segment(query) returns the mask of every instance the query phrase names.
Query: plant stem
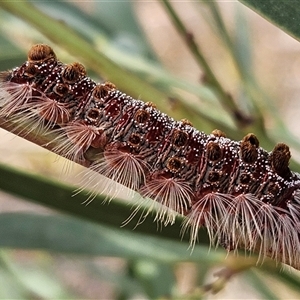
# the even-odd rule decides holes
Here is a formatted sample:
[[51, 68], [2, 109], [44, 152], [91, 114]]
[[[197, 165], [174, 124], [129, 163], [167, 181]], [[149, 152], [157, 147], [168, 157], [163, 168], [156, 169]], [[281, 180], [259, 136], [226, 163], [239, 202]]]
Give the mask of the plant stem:
[[222, 103], [224, 108], [230, 112], [238, 127], [243, 126], [249, 125], [249, 119], [242, 113], [233, 100], [230, 94], [225, 91], [213, 72], [205, 58], [199, 46], [197, 45], [191, 32], [189, 32], [171, 5], [168, 0], [161, 0], [166, 10], [177, 30], [187, 45], [194, 57], [199, 66], [203, 69], [206, 77], [206, 81], [211, 85], [217, 94], [218, 98]]
[[258, 97], [259, 91], [257, 91], [257, 85], [250, 71], [244, 67], [244, 65], [241, 61], [240, 56], [237, 49], [234, 44], [228, 32], [224, 22], [217, 3], [213, 0], [204, 3], [209, 7], [212, 16], [215, 22], [218, 33], [220, 38], [222, 39], [230, 54], [234, 63], [236, 69], [239, 75], [241, 81], [245, 89], [247, 94], [251, 100], [252, 107], [251, 108], [252, 114], [255, 115], [255, 121], [258, 120], [257, 122], [261, 124], [264, 129], [263, 120], [263, 113], [260, 108], [257, 104], [255, 100]]

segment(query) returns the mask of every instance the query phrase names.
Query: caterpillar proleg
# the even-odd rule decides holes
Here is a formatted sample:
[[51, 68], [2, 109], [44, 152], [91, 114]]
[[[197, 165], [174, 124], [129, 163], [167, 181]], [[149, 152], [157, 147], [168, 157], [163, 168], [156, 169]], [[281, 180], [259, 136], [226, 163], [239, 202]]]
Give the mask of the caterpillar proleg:
[[[26, 62], [10, 71], [0, 72], [0, 116], [4, 118], [11, 117], [21, 120], [30, 119], [33, 126], [50, 129], [59, 133], [60, 139], [53, 151], [85, 166], [139, 193], [144, 198], [149, 198], [161, 205], [157, 212], [156, 219], [164, 224], [172, 223], [176, 214], [185, 216], [183, 230], [191, 230], [191, 245], [194, 246], [199, 228], [204, 225], [207, 229], [212, 245], [223, 245], [226, 249], [235, 251], [240, 248], [251, 251], [257, 251], [261, 260], [268, 256], [279, 262], [284, 262], [300, 270], [300, 174], [291, 171], [289, 167], [290, 151], [287, 145], [280, 143], [269, 153], [260, 147], [256, 136], [250, 132], [240, 141], [229, 140], [220, 130], [215, 130], [210, 134], [198, 131], [186, 120], [176, 121], [158, 110], [153, 103], [147, 103], [134, 99], [118, 90], [115, 85], [109, 82], [99, 84], [87, 77], [84, 66], [79, 63], [65, 65], [57, 59], [53, 50], [47, 45], [39, 44], [31, 48]], [[97, 154], [91, 158], [88, 154], [90, 150]]]

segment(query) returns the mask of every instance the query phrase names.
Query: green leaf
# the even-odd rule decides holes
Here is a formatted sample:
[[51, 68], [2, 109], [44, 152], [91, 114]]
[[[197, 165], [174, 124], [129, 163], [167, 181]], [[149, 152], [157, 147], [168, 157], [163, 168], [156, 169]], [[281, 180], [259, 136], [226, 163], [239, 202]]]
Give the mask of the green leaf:
[[[67, 289], [64, 287], [59, 278], [53, 277], [53, 273], [49, 272], [48, 268], [44, 268], [40, 265], [35, 265], [30, 267], [30, 268], [22, 266], [14, 260], [8, 252], [2, 250], [0, 253], [0, 261], [2, 269], [6, 271], [7, 275], [13, 279], [14, 279], [13, 286], [20, 290], [21, 296], [17, 297], [23, 299], [26, 294], [32, 295], [27, 298], [29, 299], [35, 298], [48, 299], [70, 299], [74, 296], [67, 292]], [[12, 299], [13, 291], [11, 290], [7, 292], [11, 295], [8, 298]]]
[[49, 2], [36, 2], [35, 4], [40, 10], [58, 20], [62, 20], [91, 42], [94, 42], [98, 39], [109, 39], [123, 51], [132, 51], [135, 56], [140, 55], [151, 58], [155, 57], [150, 49], [149, 44], [146, 39], [138, 24], [130, 2], [94, 2], [89, 4], [88, 12], [80, 9], [74, 3], [56, 0]]
[[287, 33], [292, 36], [296, 39], [300, 41], [300, 2], [297, 0], [238, 0], [252, 9], [271, 22], [279, 27]]
[[68, 254], [87, 255], [115, 256], [130, 259], [149, 259], [166, 263], [174, 263], [184, 261], [220, 263], [224, 260], [226, 253], [221, 251], [212, 251], [208, 254], [208, 248], [199, 246], [192, 251], [188, 248], [188, 244], [180, 241], [173, 241], [157, 237], [145, 236], [144, 234], [127, 231], [123, 229], [100, 225], [64, 215], [51, 215], [49, 216], [25, 213], [4, 213], [0, 215], [0, 247], [10, 248], [35, 249], [40, 249]]
[[76, 261], [78, 265], [79, 265], [84, 269], [88, 270], [88, 272], [93, 278], [97, 278], [97, 280], [103, 280], [108, 282], [115, 287], [115, 291], [118, 296], [114, 299], [129, 299], [134, 298], [133, 296], [137, 294], [142, 296], [143, 292], [143, 288], [140, 285], [138, 281], [132, 275], [130, 271], [130, 263], [127, 262], [125, 269], [121, 272], [118, 270], [113, 270], [105, 265], [99, 265], [94, 263], [90, 258], [91, 257], [83, 258], [81, 255]]
[[100, 19], [102, 26], [107, 29], [107, 32], [109, 32], [115, 44], [123, 49], [123, 51], [131, 52], [134, 56], [141, 55], [152, 60], [150, 61], [156, 60], [156, 55], [152, 51], [149, 43], [139, 24], [137, 17], [133, 8], [134, 5], [132, 1], [106, 1], [104, 2], [94, 2], [94, 9], [92, 14], [95, 19]]
[[265, 268], [267, 269], [262, 269], [262, 272], [266, 274], [267, 273], [270, 275], [274, 278], [285, 284], [286, 287], [292, 289], [292, 290], [297, 292], [300, 293], [300, 280], [298, 272], [297, 273], [291, 272], [291, 270], [284, 272], [272, 272], [272, 269], [269, 269]]
[[[11, 68], [12, 66], [21, 64], [24, 60], [24, 54], [14, 45], [4, 36], [0, 33], [0, 70], [5, 70]], [[0, 16], [1, 18], [1, 13]]]
[[256, 291], [259, 292], [263, 299], [275, 300], [279, 300], [280, 298], [272, 291], [272, 287], [269, 287], [266, 283], [263, 277], [256, 274], [258, 273], [254, 271], [256, 270], [251, 270], [243, 275], [245, 277], [247, 282], [252, 283], [252, 286], [254, 286]]
[[[89, 195], [84, 192], [74, 194], [75, 187], [69, 186], [44, 178], [23, 172], [7, 166], [0, 164], [0, 189], [27, 199], [34, 202], [71, 214], [102, 224], [113, 226], [119, 228], [122, 224], [140, 204], [128, 204], [123, 201], [115, 199], [109, 203], [107, 201], [103, 204], [104, 196], [98, 195], [94, 199], [89, 205], [83, 205]], [[181, 222], [183, 218], [178, 218], [174, 225], [165, 227], [158, 232], [157, 225], [154, 221], [155, 215], [150, 214], [139, 226], [136, 226], [140, 220], [143, 209], [141, 206], [140, 212], [133, 218], [131, 222], [123, 228], [129, 230], [135, 229], [135, 231], [177, 240], [177, 242], [180, 238]], [[199, 242], [208, 245], [209, 240], [205, 230], [200, 230]], [[188, 235], [183, 236], [183, 240], [188, 241]]]
[[163, 295], [166, 297], [170, 297], [175, 287], [175, 278], [172, 266], [154, 261], [143, 259], [145, 260], [136, 260], [131, 263], [131, 267], [134, 277], [139, 281], [141, 285], [144, 289], [146, 294], [148, 295], [149, 299], [156, 299]]
[[29, 299], [24, 297], [24, 295], [26, 292], [26, 288], [16, 280], [15, 276], [8, 270], [7, 271], [6, 267], [3, 263], [0, 257], [0, 268], [1, 266], [0, 275], [0, 299]]

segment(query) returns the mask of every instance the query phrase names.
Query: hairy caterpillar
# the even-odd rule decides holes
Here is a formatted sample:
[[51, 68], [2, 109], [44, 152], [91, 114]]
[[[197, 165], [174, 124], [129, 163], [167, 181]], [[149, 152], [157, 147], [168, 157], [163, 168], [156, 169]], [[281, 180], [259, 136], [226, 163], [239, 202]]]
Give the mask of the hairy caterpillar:
[[[185, 215], [184, 230], [191, 229], [191, 244], [194, 245], [199, 228], [205, 225], [213, 245], [221, 244], [230, 251], [242, 248], [251, 251], [258, 251], [261, 259], [267, 256], [300, 269], [300, 175], [289, 169], [290, 150], [286, 144], [277, 144], [271, 153], [260, 148], [258, 139], [251, 133], [247, 135], [239, 142], [230, 140], [220, 130], [214, 130], [210, 135], [197, 131], [188, 120], [176, 121], [156, 109], [154, 104], [136, 100], [116, 89], [115, 85], [108, 82], [99, 85], [86, 76], [85, 67], [79, 63], [65, 64], [57, 60], [53, 50], [48, 45], [35, 45], [30, 49], [27, 62], [13, 70], [0, 73], [0, 118], [12, 117], [21, 120], [30, 119], [32, 126], [43, 129], [48, 128], [59, 133], [61, 140], [53, 151], [85, 166], [141, 194], [142, 198], [150, 198], [161, 205], [157, 211], [156, 219], [166, 224], [174, 222], [175, 214]], [[87, 153], [92, 149], [96, 154], [91, 157]]]

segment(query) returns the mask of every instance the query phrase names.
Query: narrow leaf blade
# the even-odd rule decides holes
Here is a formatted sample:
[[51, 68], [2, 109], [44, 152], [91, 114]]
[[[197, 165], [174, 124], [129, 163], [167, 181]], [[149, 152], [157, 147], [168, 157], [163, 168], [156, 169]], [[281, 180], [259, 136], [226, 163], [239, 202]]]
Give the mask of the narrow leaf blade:
[[300, 41], [300, 2], [296, 0], [292, 0], [288, 1], [284, 0], [238, 0], [252, 9], [265, 18], [271, 22], [279, 27], [287, 33], [292, 36], [296, 39]]

